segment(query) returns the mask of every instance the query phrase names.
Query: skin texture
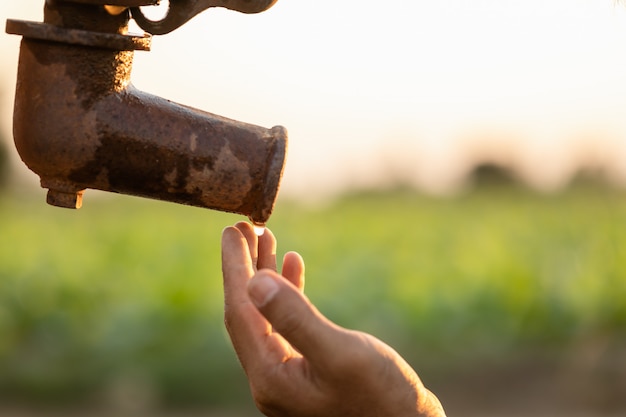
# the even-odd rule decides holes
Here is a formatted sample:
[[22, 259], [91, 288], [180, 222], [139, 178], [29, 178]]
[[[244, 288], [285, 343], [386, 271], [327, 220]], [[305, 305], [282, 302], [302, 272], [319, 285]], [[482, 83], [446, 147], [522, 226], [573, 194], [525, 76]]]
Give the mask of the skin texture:
[[276, 272], [276, 241], [271, 231], [267, 230], [258, 238], [250, 224], [243, 222], [224, 229], [222, 239], [222, 254], [225, 300], [225, 323], [236, 352], [248, 378], [252, 394], [259, 410], [268, 417], [441, 417], [446, 415], [438, 399], [426, 389], [415, 372], [393, 349], [371, 335], [342, 328], [325, 318], [303, 294], [305, 269], [303, 259], [293, 251], [284, 256], [282, 274]]

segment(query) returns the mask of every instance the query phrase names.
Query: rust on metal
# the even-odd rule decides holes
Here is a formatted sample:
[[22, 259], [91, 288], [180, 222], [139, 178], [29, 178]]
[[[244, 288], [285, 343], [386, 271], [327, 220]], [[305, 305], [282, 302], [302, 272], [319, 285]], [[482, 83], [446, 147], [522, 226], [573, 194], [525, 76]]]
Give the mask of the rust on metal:
[[149, 49], [149, 36], [134, 37], [126, 35], [130, 14], [111, 15], [101, 5], [62, 1], [46, 2], [43, 23], [7, 21], [7, 32], [22, 35], [14, 112], [14, 138], [16, 147], [24, 163], [41, 178], [41, 186], [48, 189], [47, 203], [61, 207], [76, 208], [81, 207], [84, 190], [89, 188], [150, 198], [246, 215], [255, 223], [264, 224], [271, 214], [281, 180], [287, 147], [287, 131], [280, 126], [269, 129], [229, 119], [167, 100], [136, 89], [130, 81], [134, 50]]

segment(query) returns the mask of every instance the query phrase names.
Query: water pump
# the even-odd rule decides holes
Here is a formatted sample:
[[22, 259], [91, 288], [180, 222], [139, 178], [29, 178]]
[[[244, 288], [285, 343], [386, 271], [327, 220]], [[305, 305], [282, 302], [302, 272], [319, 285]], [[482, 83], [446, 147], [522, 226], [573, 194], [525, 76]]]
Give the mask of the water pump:
[[[148, 20], [141, 7], [158, 5], [159, 0], [46, 0], [43, 23], [8, 19], [5, 31], [22, 36], [16, 88], [13, 127], [15, 145], [24, 163], [40, 177], [42, 187], [48, 189], [47, 202], [58, 207], [80, 208], [85, 189], [89, 188], [150, 198], [246, 215], [254, 224], [264, 224], [271, 215], [282, 175], [287, 150], [287, 132], [281, 125], [269, 129], [233, 120], [180, 104], [138, 90], [130, 83], [134, 51], [149, 51], [152, 36], [170, 32], [209, 7], [224, 7], [244, 13], [257, 13], [267, 10], [276, 0], [170, 0], [166, 15], [159, 21]], [[136, 36], [127, 32], [131, 18], [146, 32]]]

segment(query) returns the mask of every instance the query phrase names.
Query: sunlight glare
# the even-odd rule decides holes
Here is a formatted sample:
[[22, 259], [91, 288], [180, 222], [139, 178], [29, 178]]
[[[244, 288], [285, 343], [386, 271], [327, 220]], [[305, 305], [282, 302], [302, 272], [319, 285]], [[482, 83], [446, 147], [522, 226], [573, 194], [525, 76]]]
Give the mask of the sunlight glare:
[[141, 6], [140, 9], [143, 15], [147, 18], [152, 21], [159, 21], [166, 17], [168, 13], [169, 9], [169, 0], [160, 0], [159, 4], [155, 5], [147, 6]]
[[266, 229], [265, 225], [253, 224], [253, 228], [255, 233], [258, 237], [260, 237], [264, 235]]

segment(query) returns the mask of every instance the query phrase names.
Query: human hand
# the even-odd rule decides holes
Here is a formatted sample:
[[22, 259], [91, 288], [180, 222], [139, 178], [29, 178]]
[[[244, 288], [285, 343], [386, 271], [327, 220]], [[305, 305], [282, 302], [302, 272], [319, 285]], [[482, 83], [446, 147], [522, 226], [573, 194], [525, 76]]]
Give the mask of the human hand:
[[222, 238], [222, 256], [225, 298], [225, 323], [234, 347], [248, 378], [253, 396], [260, 411], [269, 417], [446, 417], [443, 409], [437, 398], [425, 387], [413, 369], [390, 347], [371, 335], [342, 328], [331, 322], [320, 313], [303, 294], [304, 280], [304, 262], [296, 252], [285, 254], [281, 276], [276, 271], [276, 240], [269, 229], [258, 238], [249, 223], [241, 222], [224, 230]]

